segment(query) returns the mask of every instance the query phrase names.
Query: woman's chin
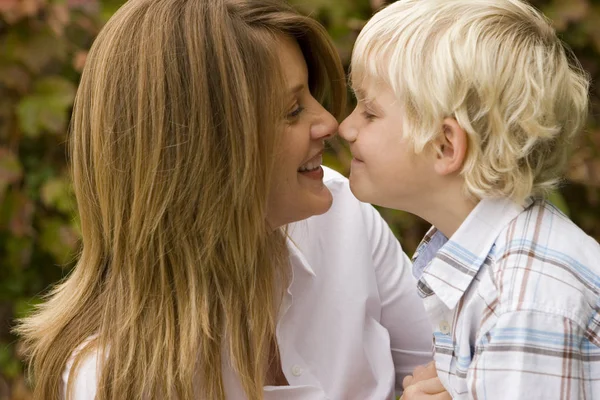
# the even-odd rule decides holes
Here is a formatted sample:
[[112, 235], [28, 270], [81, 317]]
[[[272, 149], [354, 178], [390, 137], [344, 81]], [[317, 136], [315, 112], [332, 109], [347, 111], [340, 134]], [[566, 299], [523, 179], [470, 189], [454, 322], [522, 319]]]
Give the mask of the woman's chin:
[[333, 203], [333, 197], [328, 187], [324, 185], [317, 191], [312, 191], [305, 196], [303, 196], [304, 198], [303, 204], [297, 204], [297, 211], [303, 210], [298, 213], [295, 219], [298, 220], [303, 220], [313, 216], [325, 214], [330, 209]]
[[320, 215], [326, 213], [331, 207], [333, 203], [333, 197], [331, 193], [326, 186], [324, 190], [320, 196], [319, 201], [315, 203], [314, 213], [311, 215]]
[[308, 196], [304, 196], [304, 200], [302, 202], [298, 197], [298, 203], [291, 205], [289, 209], [291, 212], [287, 213], [286, 224], [300, 221], [308, 218], [326, 213], [331, 207], [333, 203], [333, 197], [330, 191], [324, 185], [324, 189], [317, 194], [312, 192]]

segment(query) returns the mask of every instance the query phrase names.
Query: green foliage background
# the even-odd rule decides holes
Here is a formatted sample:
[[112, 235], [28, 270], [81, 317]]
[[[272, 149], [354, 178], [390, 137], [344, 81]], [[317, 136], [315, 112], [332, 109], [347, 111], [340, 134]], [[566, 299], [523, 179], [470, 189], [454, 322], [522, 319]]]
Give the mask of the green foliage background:
[[[49, 285], [65, 276], [73, 264], [79, 241], [74, 201], [66, 164], [66, 132], [76, 88], [87, 50], [103, 24], [121, 4], [123, 0], [0, 0], [0, 399], [30, 399], [30, 393], [24, 380], [18, 341], [10, 332], [12, 321], [27, 312]], [[600, 130], [598, 126], [599, 90], [594, 84], [591, 89], [592, 111], [586, 133], [581, 136], [568, 173], [568, 182], [552, 198], [580, 227], [600, 241]], [[531, 2], [540, 8], [551, 18], [562, 37], [573, 49], [585, 68], [596, 82], [600, 71], [600, 5], [591, 0], [537, 0]], [[373, 12], [386, 2], [379, 0], [290, 0], [303, 11], [317, 18], [326, 26], [347, 66], [354, 41], [360, 29]], [[407, 252], [413, 251], [427, 226], [424, 222], [408, 214], [382, 209], [382, 213], [402, 242]], [[338, 141], [331, 144], [325, 163], [347, 174], [350, 156], [344, 146]]]

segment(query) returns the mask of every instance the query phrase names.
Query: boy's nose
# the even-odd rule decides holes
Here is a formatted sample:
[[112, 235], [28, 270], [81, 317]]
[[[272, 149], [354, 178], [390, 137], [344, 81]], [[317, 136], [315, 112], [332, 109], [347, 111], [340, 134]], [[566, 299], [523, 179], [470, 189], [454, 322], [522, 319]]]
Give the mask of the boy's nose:
[[350, 114], [340, 125], [338, 131], [340, 136], [345, 140], [349, 142], [353, 142], [357, 139], [356, 138], [358, 132], [357, 129], [352, 126], [351, 116]]

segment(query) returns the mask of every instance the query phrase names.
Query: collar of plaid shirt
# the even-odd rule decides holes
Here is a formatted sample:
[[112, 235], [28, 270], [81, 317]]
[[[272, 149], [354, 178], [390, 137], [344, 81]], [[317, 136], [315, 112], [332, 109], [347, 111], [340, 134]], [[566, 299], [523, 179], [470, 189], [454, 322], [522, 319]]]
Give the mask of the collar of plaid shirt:
[[419, 245], [413, 257], [413, 273], [418, 281], [419, 294], [423, 299], [434, 294], [450, 309], [454, 308], [469, 286], [477, 273], [486, 260], [500, 232], [525, 209], [533, 204], [534, 198], [527, 199], [524, 205], [520, 205], [507, 198], [482, 199], [449, 240], [441, 232], [432, 226]]

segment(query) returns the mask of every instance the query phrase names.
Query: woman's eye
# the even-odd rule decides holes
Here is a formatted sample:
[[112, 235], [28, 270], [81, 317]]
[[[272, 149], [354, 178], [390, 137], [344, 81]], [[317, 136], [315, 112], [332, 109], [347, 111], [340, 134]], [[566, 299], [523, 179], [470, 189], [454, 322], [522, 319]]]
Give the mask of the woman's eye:
[[292, 120], [296, 118], [304, 111], [304, 107], [298, 105], [295, 109], [290, 112], [287, 116], [288, 119]]

